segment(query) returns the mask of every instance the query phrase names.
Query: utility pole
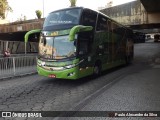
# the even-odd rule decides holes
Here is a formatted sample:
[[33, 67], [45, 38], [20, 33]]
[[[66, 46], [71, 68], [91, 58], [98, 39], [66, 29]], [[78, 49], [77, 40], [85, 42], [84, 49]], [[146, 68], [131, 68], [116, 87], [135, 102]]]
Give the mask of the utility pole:
[[44, 17], [44, 0], [43, 1], [43, 19]]

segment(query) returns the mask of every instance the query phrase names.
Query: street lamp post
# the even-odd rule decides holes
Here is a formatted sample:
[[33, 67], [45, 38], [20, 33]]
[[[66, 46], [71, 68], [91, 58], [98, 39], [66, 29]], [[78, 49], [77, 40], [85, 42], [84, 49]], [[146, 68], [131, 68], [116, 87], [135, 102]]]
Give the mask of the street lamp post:
[[44, 0], [43, 1], [43, 19], [44, 17]]

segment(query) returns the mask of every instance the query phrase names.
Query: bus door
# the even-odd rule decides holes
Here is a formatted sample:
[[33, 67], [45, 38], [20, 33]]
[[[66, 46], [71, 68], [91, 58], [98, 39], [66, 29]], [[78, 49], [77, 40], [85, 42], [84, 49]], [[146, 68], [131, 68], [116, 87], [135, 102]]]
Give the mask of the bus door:
[[97, 17], [97, 13], [94, 11], [88, 9], [84, 9], [82, 13], [81, 22], [79, 23], [85, 26], [92, 26], [93, 28], [93, 30], [92, 31], [82, 32], [78, 33], [78, 54], [80, 58], [80, 60], [84, 60], [85, 61], [81, 64], [80, 65], [81, 68], [85, 68], [89, 66], [89, 67], [92, 66], [93, 66], [92, 60], [93, 60], [92, 56], [93, 50], [92, 52], [93, 48], [93, 44], [94, 36], [96, 21]]
[[92, 59], [93, 61], [92, 54], [92, 49], [93, 43], [92, 38], [93, 40], [91, 32], [82, 32], [78, 34], [78, 42], [77, 40], [78, 49], [77, 51], [78, 57], [80, 61], [79, 67], [80, 73], [79, 75], [82, 77], [88, 75], [92, 74], [92, 68], [93, 64], [92, 61], [93, 63]]

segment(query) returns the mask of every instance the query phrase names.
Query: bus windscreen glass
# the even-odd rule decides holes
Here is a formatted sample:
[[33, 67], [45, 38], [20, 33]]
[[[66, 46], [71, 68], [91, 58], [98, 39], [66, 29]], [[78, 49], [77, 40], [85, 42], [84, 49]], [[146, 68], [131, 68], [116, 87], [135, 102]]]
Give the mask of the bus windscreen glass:
[[79, 22], [81, 10], [82, 9], [78, 8], [76, 9], [72, 9], [57, 11], [50, 13], [46, 19], [45, 20], [43, 28], [44, 27], [57, 25], [72, 24], [78, 24]]
[[39, 56], [43, 58], [50, 59], [62, 59], [66, 58], [75, 57], [76, 53], [76, 48], [75, 41], [69, 41], [68, 39], [68, 35], [64, 36], [50, 37], [44, 37], [40, 39], [39, 50]]

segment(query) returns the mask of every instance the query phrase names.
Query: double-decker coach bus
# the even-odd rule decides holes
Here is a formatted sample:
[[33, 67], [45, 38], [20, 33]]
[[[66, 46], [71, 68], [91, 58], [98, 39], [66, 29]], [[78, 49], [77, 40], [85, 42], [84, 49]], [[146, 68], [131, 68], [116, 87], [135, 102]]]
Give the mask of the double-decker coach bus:
[[78, 79], [92, 74], [99, 75], [102, 71], [124, 64], [131, 62], [133, 55], [133, 47], [132, 34], [132, 30], [129, 29], [121, 25], [107, 16], [99, 12], [89, 9], [81, 7], [74, 7], [72, 8], [62, 9], [50, 13], [46, 18], [44, 22], [43, 28], [41, 31], [39, 43], [39, 54], [38, 58], [37, 65], [38, 74], [43, 76], [55, 78], [70, 79]]

